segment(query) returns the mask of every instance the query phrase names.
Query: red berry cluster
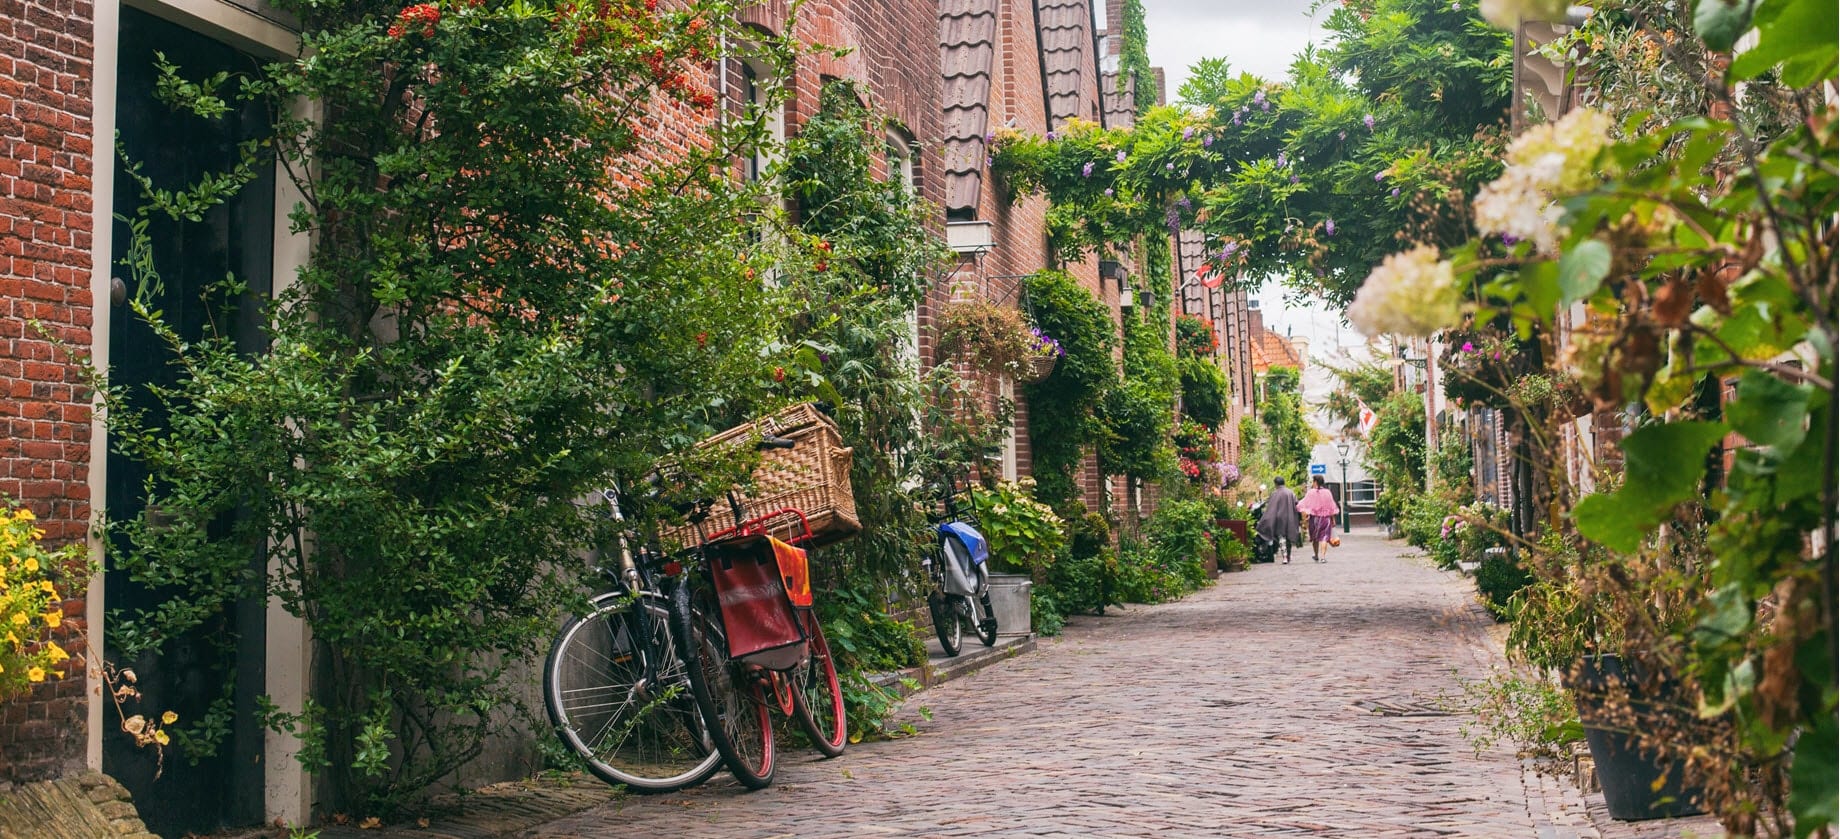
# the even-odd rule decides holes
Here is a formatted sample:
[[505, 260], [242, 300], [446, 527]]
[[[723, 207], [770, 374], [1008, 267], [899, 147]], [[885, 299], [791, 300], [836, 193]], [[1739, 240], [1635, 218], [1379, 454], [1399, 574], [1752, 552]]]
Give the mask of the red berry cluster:
[[388, 30], [389, 37], [399, 39], [419, 25], [421, 34], [425, 37], [433, 36], [436, 24], [442, 16], [439, 9], [434, 3], [420, 3], [404, 8], [398, 13], [396, 22], [391, 25]]

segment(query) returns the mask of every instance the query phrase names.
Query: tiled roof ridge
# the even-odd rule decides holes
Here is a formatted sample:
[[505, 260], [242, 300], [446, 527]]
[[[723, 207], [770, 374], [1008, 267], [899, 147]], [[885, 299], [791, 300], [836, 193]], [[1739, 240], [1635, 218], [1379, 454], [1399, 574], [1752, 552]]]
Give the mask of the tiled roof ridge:
[[998, 0], [941, 0], [939, 23], [943, 114], [943, 165], [946, 178], [945, 208], [949, 211], [977, 210], [987, 150], [983, 140], [989, 129], [989, 101], [997, 31]]

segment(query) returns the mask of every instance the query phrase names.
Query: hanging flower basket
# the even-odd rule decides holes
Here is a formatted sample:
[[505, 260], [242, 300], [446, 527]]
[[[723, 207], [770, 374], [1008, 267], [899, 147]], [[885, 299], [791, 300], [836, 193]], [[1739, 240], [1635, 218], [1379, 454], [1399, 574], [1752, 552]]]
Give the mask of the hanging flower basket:
[[1029, 358], [1019, 365], [1016, 379], [1024, 384], [1040, 382], [1052, 373], [1060, 359], [1059, 355], [1036, 355]]

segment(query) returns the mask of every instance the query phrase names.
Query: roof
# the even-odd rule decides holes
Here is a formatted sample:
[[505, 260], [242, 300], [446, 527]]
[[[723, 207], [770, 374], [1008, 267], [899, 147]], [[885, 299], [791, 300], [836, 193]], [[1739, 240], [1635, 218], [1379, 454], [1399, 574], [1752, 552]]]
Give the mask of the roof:
[[1124, 76], [1122, 90], [1120, 86], [1120, 73], [1116, 71], [1101, 72], [1101, 81], [1100, 92], [1104, 126], [1108, 128], [1131, 128], [1135, 121], [1135, 75]]
[[1095, 72], [1098, 65], [1092, 28], [1093, 13], [1089, 0], [1038, 0], [1039, 39], [1050, 129], [1057, 129], [1071, 117], [1091, 118], [1097, 115], [1087, 114], [1083, 107], [1082, 94], [1091, 72]]
[[989, 130], [989, 103], [998, 19], [998, 0], [941, 0], [939, 26], [943, 91], [943, 166], [945, 174], [945, 209], [949, 212], [970, 210], [974, 215], [978, 206], [982, 175], [988, 153], [984, 139]]
[[1272, 367], [1287, 367], [1301, 370], [1303, 365], [1292, 342], [1272, 329], [1265, 329], [1252, 343], [1252, 358], [1255, 370], [1262, 372]]

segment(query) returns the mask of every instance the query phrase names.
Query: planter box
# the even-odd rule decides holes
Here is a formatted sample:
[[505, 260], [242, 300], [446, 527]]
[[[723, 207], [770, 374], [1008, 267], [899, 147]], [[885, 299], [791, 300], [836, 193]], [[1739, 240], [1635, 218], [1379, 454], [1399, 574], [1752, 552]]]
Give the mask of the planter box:
[[[1576, 682], [1571, 685], [1606, 806], [1613, 820], [1634, 821], [1701, 814], [1703, 791], [1685, 779], [1685, 764], [1643, 746], [1638, 735], [1630, 734], [1627, 727], [1645, 728], [1643, 720], [1666, 712], [1662, 708], [1666, 703], [1644, 695], [1641, 688], [1625, 678], [1620, 657], [1608, 655], [1586, 657], [1579, 668]], [[1629, 694], [1630, 710], [1618, 718], [1606, 709], [1605, 695], [1620, 684]], [[1668, 692], [1672, 686], [1664, 683], [1659, 690]]]
[[1031, 611], [1032, 581], [1027, 574], [989, 574], [989, 591], [992, 610], [997, 621], [999, 636], [1026, 636], [1032, 633]]

